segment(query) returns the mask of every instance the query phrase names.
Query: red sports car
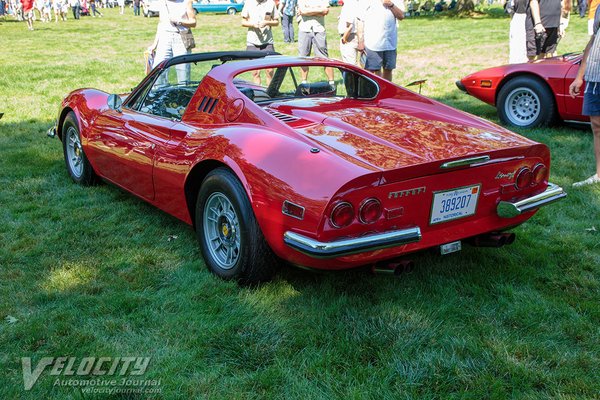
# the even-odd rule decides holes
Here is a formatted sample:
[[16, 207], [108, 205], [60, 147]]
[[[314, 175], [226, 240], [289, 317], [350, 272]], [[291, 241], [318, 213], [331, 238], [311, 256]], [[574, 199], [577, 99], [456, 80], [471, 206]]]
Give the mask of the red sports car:
[[[397, 86], [359, 68], [332, 60], [270, 56], [249, 52], [224, 52], [186, 55], [167, 60], [151, 72], [129, 95], [113, 95], [94, 89], [75, 90], [64, 99], [55, 128], [48, 133], [61, 138], [67, 170], [74, 182], [88, 186], [101, 177], [195, 227], [206, 265], [219, 276], [247, 283], [267, 280], [276, 272], [279, 258], [298, 266], [334, 270], [374, 264], [425, 249], [440, 248], [443, 253], [459, 250], [463, 239], [479, 245], [499, 246], [513, 240], [515, 236], [504, 232], [528, 220], [539, 207], [566, 196], [561, 188], [549, 183], [550, 154], [547, 147], [487, 122]], [[261, 76], [268, 84], [259, 83]]]
[[491, 105], [496, 106], [499, 118], [503, 124], [527, 128], [549, 125], [558, 120], [582, 122], [589, 122], [589, 118], [582, 115], [583, 91], [574, 99], [569, 96], [569, 86], [576, 76], [581, 60], [581, 54], [568, 54], [562, 56], [543, 60], [535, 63], [513, 64], [486, 69], [469, 75], [456, 82], [457, 86], [462, 90]]

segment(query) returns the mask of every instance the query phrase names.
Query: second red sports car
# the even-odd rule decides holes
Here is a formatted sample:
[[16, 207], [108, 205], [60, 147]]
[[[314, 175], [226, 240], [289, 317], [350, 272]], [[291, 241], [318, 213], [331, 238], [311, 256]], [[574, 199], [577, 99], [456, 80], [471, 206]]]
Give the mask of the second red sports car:
[[569, 94], [569, 86], [576, 76], [581, 60], [581, 54], [567, 54], [562, 56], [531, 63], [505, 65], [482, 70], [469, 75], [456, 82], [458, 88], [491, 105], [496, 106], [499, 118], [503, 124], [529, 128], [549, 125], [558, 120], [582, 122], [589, 122], [589, 118], [581, 114], [583, 99], [583, 92], [575, 98], [571, 98]]

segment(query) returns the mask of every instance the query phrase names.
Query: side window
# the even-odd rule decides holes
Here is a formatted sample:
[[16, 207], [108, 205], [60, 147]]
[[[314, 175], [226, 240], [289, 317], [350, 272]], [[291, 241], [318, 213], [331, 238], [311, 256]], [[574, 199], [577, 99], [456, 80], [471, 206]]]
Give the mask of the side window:
[[199, 82], [190, 81], [190, 65], [185, 63], [169, 67], [163, 71], [158, 77], [145, 95], [140, 97], [141, 100], [136, 108], [140, 112], [154, 115], [166, 118], [179, 120], [185, 111], [188, 104], [195, 92]]

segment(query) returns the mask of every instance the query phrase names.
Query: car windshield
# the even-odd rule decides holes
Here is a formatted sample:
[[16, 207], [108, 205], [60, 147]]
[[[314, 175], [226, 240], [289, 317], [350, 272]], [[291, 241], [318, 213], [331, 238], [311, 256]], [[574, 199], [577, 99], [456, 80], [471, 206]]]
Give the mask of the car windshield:
[[305, 67], [295, 66], [286, 66], [282, 67], [258, 69], [247, 71], [237, 75], [234, 80], [235, 86], [247, 97], [257, 103], [267, 103], [287, 99], [310, 97], [320, 97], [370, 99], [375, 97], [380, 89], [374, 81], [356, 72], [339, 68], [327, 68], [316, 66]]

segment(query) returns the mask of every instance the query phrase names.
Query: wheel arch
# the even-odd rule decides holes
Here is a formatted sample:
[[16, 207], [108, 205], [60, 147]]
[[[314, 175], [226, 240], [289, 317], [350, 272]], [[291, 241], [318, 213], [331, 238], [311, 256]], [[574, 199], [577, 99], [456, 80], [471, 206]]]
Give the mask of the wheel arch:
[[240, 175], [241, 171], [237, 167], [233, 167], [222, 161], [214, 159], [207, 159], [199, 162], [195, 164], [187, 175], [184, 185], [184, 192], [186, 204], [190, 218], [195, 229], [195, 217], [197, 196], [203, 181], [208, 174], [215, 169], [223, 167], [232, 172], [241, 183], [244, 188], [249, 199], [251, 199], [251, 196], [247, 189], [245, 180]]
[[554, 104], [558, 113], [558, 103], [556, 98], [556, 94], [550, 85], [541, 75], [534, 73], [530, 71], [517, 71], [505, 76], [500, 82], [496, 88], [494, 100], [496, 107], [498, 107], [498, 97], [500, 92], [505, 85], [510, 81], [518, 77], [530, 77], [538, 80], [549, 89], [553, 96], [552, 96]]
[[59, 116], [59, 118], [57, 124], [57, 132], [56, 132], [60, 140], [62, 141], [62, 130], [66, 116], [70, 113], [68, 112], [73, 112], [79, 121], [79, 117], [73, 108], [72, 108], [68, 106], [63, 108]]

